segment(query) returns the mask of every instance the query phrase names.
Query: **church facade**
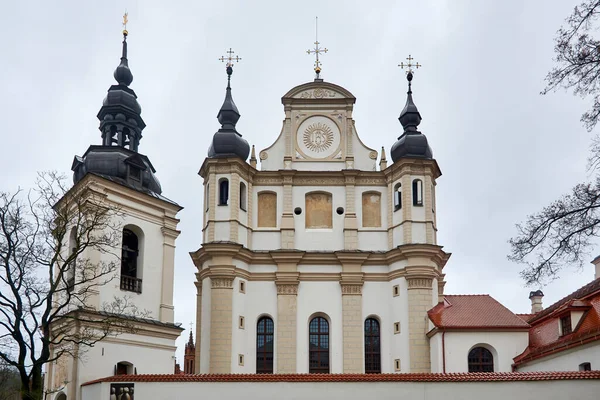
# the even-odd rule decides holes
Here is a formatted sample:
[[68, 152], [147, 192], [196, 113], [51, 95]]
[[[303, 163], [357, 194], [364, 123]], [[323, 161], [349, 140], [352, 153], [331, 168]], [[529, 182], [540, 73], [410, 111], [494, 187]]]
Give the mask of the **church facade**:
[[[294, 87], [282, 96], [284, 120], [280, 134], [269, 147], [257, 153], [235, 128], [241, 115], [233, 99], [231, 61], [227, 66], [227, 89], [217, 118], [220, 124], [199, 172], [204, 191], [201, 247], [189, 254], [196, 268], [196, 341], [190, 336], [186, 346], [183, 374], [174, 374], [176, 341], [183, 329], [174, 322], [173, 285], [175, 244], [180, 205], [164, 196], [150, 159], [138, 151], [145, 125], [135, 92], [129, 87], [133, 78], [128, 66], [125, 30], [121, 62], [114, 74], [118, 84], [111, 86], [99, 112], [101, 145], [93, 145], [73, 162], [74, 188], [122, 210], [121, 247], [113, 254], [86, 254], [90, 260], [119, 263], [117, 278], [99, 289], [86, 306], [86, 313], [101, 313], [103, 302], [126, 295], [133, 303], [150, 311], [148, 318], [134, 318], [135, 332], [109, 336], [77, 358], [65, 357], [47, 367], [45, 385], [51, 399], [104, 399], [147, 398], [182, 398], [202, 393], [228, 398], [239, 397], [240, 391], [248, 391], [248, 398], [260, 397], [268, 381], [274, 393], [292, 398], [342, 398], [370, 395], [369, 382], [385, 382], [374, 389], [385, 398], [396, 398], [400, 386], [406, 395], [432, 399], [451, 393], [458, 398], [469, 398], [485, 389], [489, 398], [500, 398], [525, 392], [552, 398], [570, 393], [574, 380], [589, 380], [580, 386], [587, 399], [596, 391], [599, 373], [465, 374], [447, 374], [474, 372], [548, 371], [543, 365], [554, 365], [551, 370], [577, 370], [577, 364], [597, 368], [600, 279], [542, 312], [540, 292], [532, 292], [532, 314], [517, 316], [488, 295], [445, 295], [445, 266], [451, 256], [437, 243], [436, 182], [442, 175], [426, 136], [418, 130], [422, 118], [412, 98], [413, 73], [409, 68], [406, 103], [399, 116], [399, 138], [391, 146], [389, 164], [383, 146], [380, 153], [361, 141], [352, 116], [356, 99], [348, 89], [319, 79]], [[546, 330], [559, 329], [553, 337], [538, 334], [542, 323]], [[315, 396], [313, 382], [329, 385]], [[567, 362], [546, 362], [565, 353]], [[595, 351], [571, 351], [583, 344]], [[299, 391], [291, 395], [288, 385], [292, 381]], [[566, 353], [553, 352], [559, 342]]]

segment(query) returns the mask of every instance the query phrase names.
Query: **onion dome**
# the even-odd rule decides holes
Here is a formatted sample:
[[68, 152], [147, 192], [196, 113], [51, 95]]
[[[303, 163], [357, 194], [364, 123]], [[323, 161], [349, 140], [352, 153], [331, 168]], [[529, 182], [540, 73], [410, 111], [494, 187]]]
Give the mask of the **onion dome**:
[[222, 127], [214, 134], [211, 146], [208, 151], [208, 158], [238, 157], [246, 161], [250, 151], [249, 145], [236, 130], [236, 124], [240, 117], [239, 111], [233, 100], [231, 90], [230, 81], [233, 70], [232, 64], [228, 64], [226, 70], [228, 77], [225, 100], [217, 116], [218, 120]]
[[99, 128], [102, 134], [102, 145], [91, 145], [83, 156], [76, 156], [72, 166], [74, 183], [79, 182], [87, 173], [92, 173], [144, 192], [150, 192], [154, 194], [161, 194], [162, 190], [159, 182], [154, 174], [155, 170], [147, 156], [138, 153], [138, 149], [145, 123], [141, 117], [141, 108], [137, 100], [137, 95], [129, 86], [134, 78], [128, 65], [127, 52], [127, 40], [128, 32], [124, 29], [123, 36], [121, 60], [114, 73], [117, 84], [110, 87], [97, 117], [100, 121]]
[[391, 154], [394, 163], [402, 157], [433, 159], [432, 151], [428, 143], [426, 136], [417, 130], [422, 118], [416, 106], [413, 101], [412, 95], [411, 82], [413, 78], [413, 74], [409, 71], [407, 75], [408, 84], [407, 101], [405, 106], [400, 115], [399, 120], [403, 127], [404, 131], [392, 147]]

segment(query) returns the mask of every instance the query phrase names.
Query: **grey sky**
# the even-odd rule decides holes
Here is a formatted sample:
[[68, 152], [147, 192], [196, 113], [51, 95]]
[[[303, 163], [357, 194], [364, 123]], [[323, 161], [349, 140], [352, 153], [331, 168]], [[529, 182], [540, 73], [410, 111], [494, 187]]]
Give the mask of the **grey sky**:
[[[575, 183], [589, 178], [585, 168], [591, 134], [585, 131], [578, 118], [590, 103], [563, 92], [541, 97], [544, 76], [553, 64], [553, 35], [578, 1], [334, 1], [271, 2], [245, 1], [104, 1], [100, 2], [76, 1], [13, 1], [4, 3], [0, 39], [4, 62], [0, 66], [3, 121], [0, 145], [0, 191], [31, 186], [37, 171], [55, 169], [69, 174], [73, 155], [82, 155], [90, 144], [100, 144], [97, 114], [120, 58], [121, 16], [126, 8], [129, 13], [129, 62], [135, 78], [131, 86], [136, 91], [147, 127], [139, 149], [153, 161], [165, 195], [186, 207], [180, 214], [182, 234], [177, 242], [175, 294], [176, 319], [187, 329], [195, 317], [194, 267], [188, 254], [201, 244], [202, 181], [197, 172], [205, 157], [212, 136], [219, 126], [215, 117], [224, 97], [226, 78], [223, 64], [216, 60], [231, 46], [242, 59], [232, 78], [233, 95], [242, 116], [237, 129], [259, 151], [277, 139], [284, 114], [279, 98], [294, 86], [312, 80], [313, 58], [305, 53], [314, 41], [314, 16], [319, 15], [319, 41], [330, 50], [323, 58], [322, 78], [347, 88], [357, 97], [354, 116], [358, 133], [367, 146], [378, 149], [385, 145], [387, 153], [402, 130], [397, 118], [405, 102], [406, 80], [398, 65], [409, 53], [424, 66], [415, 73], [414, 98], [423, 118], [420, 128], [427, 135], [443, 174], [437, 183], [438, 241], [452, 256], [445, 269], [448, 294], [488, 293], [515, 312], [529, 312], [528, 289], [517, 274], [522, 267], [507, 261], [508, 239], [515, 233], [514, 224], [569, 190]], [[564, 271], [561, 279], [544, 288], [546, 306], [594, 278], [592, 265], [581, 272]], [[181, 346], [188, 336], [187, 330], [177, 343]]]

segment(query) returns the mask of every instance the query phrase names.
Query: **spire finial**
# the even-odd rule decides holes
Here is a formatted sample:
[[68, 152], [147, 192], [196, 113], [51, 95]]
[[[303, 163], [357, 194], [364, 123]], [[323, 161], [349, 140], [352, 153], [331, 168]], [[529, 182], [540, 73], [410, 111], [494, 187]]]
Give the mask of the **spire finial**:
[[256, 168], [257, 162], [255, 151], [255, 145], [253, 145], [252, 144], [251, 149], [250, 163], [252, 167]]
[[412, 93], [411, 86], [411, 82], [413, 78], [413, 72], [412, 66], [416, 69], [420, 68], [422, 65], [417, 62], [413, 64], [412, 62], [414, 58], [413, 59], [409, 53], [409, 56], [406, 58], [408, 62], [407, 63], [401, 62], [398, 66], [402, 68], [402, 69], [406, 68], [407, 70], [406, 72], [409, 88], [408, 94]]
[[126, 36], [128, 35], [127, 27], [128, 19], [128, 14], [126, 11], [123, 16], [123, 24], [122, 22], [123, 28], [123, 35]]
[[315, 54], [316, 59], [314, 66], [315, 66], [314, 70], [316, 74], [316, 80], [320, 78], [321, 67], [321, 63], [319, 59], [319, 55], [323, 53], [327, 53], [329, 49], [319, 47], [320, 43], [318, 40], [318, 17], [315, 17], [316, 21], [314, 49], [307, 50], [307, 54]]
[[227, 88], [230, 88], [230, 79], [233, 72], [233, 61], [238, 62], [242, 60], [243, 59], [238, 56], [233, 57], [234, 51], [230, 48], [226, 53], [228, 54], [227, 57], [223, 56], [218, 59], [219, 60], [223, 62], [227, 61], [226, 67], [226, 71], [228, 76], [228, 84]]

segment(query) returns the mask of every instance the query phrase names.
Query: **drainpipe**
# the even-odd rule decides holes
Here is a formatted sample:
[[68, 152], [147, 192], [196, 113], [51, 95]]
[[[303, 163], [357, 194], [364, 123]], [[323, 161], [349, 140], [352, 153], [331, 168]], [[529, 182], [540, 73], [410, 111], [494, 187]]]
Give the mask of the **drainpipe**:
[[445, 348], [445, 331], [442, 331], [442, 353], [443, 369], [443, 373], [446, 373], [446, 367]]

